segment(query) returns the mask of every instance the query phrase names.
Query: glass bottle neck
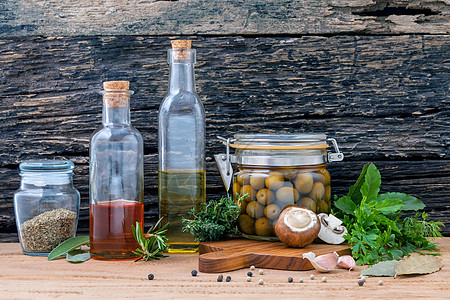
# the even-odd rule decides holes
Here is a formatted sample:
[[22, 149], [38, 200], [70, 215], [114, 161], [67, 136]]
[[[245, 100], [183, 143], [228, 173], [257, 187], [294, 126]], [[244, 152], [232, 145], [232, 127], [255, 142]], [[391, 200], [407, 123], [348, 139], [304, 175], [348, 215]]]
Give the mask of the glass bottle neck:
[[119, 125], [123, 125], [125, 126], [130, 125], [130, 108], [129, 104], [130, 96], [133, 92], [128, 90], [108, 90], [100, 92], [103, 94], [103, 105], [102, 122], [104, 126]]
[[195, 86], [194, 65], [189, 63], [186, 64], [182, 63], [170, 63], [170, 67], [169, 90], [170, 94], [177, 94], [185, 92], [189, 92], [191, 93], [195, 92]]
[[190, 92], [192, 93], [196, 91], [195, 85], [194, 66], [192, 63], [170, 63], [170, 71], [169, 86], [169, 90], [170, 94], [177, 94], [185, 92]]
[[102, 122], [104, 126], [119, 125], [130, 125], [130, 110], [129, 105], [127, 105], [123, 107], [113, 107], [106, 105], [103, 106], [102, 118]]

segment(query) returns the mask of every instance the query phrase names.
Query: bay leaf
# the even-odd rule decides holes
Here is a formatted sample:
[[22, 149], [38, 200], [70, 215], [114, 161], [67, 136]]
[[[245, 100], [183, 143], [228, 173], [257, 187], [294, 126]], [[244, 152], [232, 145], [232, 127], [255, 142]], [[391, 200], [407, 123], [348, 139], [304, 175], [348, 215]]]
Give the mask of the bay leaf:
[[89, 236], [80, 236], [76, 237], [70, 238], [60, 244], [54, 249], [49, 254], [47, 259], [50, 261], [73, 250], [89, 243]]
[[416, 254], [418, 255], [413, 255], [405, 259], [395, 267], [395, 276], [402, 275], [407, 275], [428, 274], [433, 273], [441, 269], [442, 265], [442, 259], [438, 257], [434, 256], [426, 255], [422, 255]]
[[401, 261], [396, 260], [392, 260], [390, 261], [386, 261], [380, 262], [365, 270], [361, 271], [361, 276], [384, 277], [394, 277], [396, 273], [395, 268]]
[[89, 251], [85, 250], [74, 250], [72, 251], [67, 253], [66, 256], [67, 261], [71, 262], [72, 263], [81, 263], [86, 261], [90, 259], [90, 255]]

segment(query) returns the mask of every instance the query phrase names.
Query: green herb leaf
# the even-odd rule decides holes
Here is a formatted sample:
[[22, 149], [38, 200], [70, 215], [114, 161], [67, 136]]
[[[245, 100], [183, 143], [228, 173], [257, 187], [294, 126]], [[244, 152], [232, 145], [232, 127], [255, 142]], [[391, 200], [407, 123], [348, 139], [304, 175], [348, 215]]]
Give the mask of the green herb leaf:
[[370, 164], [367, 169], [367, 170], [364, 183], [361, 187], [361, 194], [365, 197], [366, 197], [368, 202], [375, 201], [377, 198], [381, 183], [381, 176], [378, 170], [374, 164]]
[[85, 250], [74, 250], [67, 253], [66, 256], [67, 261], [71, 262], [72, 263], [81, 263], [86, 261], [90, 259], [90, 255], [89, 251]]
[[89, 244], [89, 236], [77, 236], [79, 237], [74, 237], [66, 240], [59, 245], [54, 249], [51, 252], [48, 256], [47, 260], [49, 261], [54, 259], [71, 251], [82, 246], [83, 245]]
[[223, 197], [218, 201], [210, 201], [207, 203], [202, 203], [197, 211], [195, 207], [188, 213], [193, 216], [193, 220], [183, 218], [182, 221], [184, 225], [182, 231], [190, 233], [195, 236], [195, 240], [199, 242], [206, 241], [214, 241], [227, 238], [229, 235], [237, 233], [236, 221], [240, 214], [240, 205], [245, 197], [249, 197], [248, 193], [242, 196], [237, 193], [237, 199], [235, 203], [231, 197]]
[[349, 196], [344, 196], [335, 201], [334, 203], [335, 207], [347, 214], [354, 215], [354, 212], [356, 208], [356, 205]]
[[361, 276], [365, 276], [384, 277], [394, 277], [396, 273], [394, 268], [402, 261], [396, 260], [390, 260], [392, 261], [388, 261], [380, 262], [365, 270], [361, 271]]
[[401, 209], [400, 208], [404, 206], [404, 202], [398, 199], [384, 199], [384, 200], [377, 202], [374, 207], [377, 211], [385, 213], [392, 213], [396, 212]]
[[397, 193], [392, 192], [388, 193], [385, 193], [378, 196], [377, 200], [380, 201], [387, 199], [398, 199], [404, 202], [404, 206], [400, 209], [405, 211], [408, 210], [412, 210], [416, 211], [424, 208], [425, 207], [424, 203], [420, 200], [412, 196], [402, 193]]
[[348, 197], [350, 197], [354, 203], [358, 204], [360, 203], [362, 199], [361, 188], [365, 180], [365, 178], [369, 164], [365, 164], [363, 168], [361, 173], [359, 177], [354, 185], [350, 186], [349, 190]]
[[[428, 215], [424, 213], [418, 213], [412, 217], [403, 217], [404, 211], [420, 209], [423, 205], [419, 199], [400, 193], [389, 193], [378, 195], [381, 182], [380, 175], [374, 164], [365, 165], [356, 185], [350, 188], [349, 194], [340, 198], [335, 197], [335, 204], [336, 210], [332, 213], [342, 220], [348, 232], [344, 237], [351, 245], [352, 255], [358, 264], [373, 264], [377, 262], [401, 258], [414, 252], [430, 255], [439, 255], [428, 251], [438, 251], [437, 245], [425, 237], [432, 237], [443, 236], [440, 232], [443, 226], [442, 222], [427, 221]], [[359, 196], [355, 191], [355, 187], [361, 186]], [[362, 185], [360, 180], [365, 173], [365, 179]], [[360, 202], [356, 202], [360, 197]], [[352, 197], [356, 197], [354, 201]]]
[[154, 259], [157, 260], [165, 256], [161, 253], [167, 252], [167, 244], [168, 238], [166, 238], [164, 234], [167, 232], [167, 227], [169, 223], [166, 224], [160, 228], [159, 228], [162, 218], [153, 226], [149, 229], [147, 233], [147, 238], [144, 234], [140, 224], [136, 221], [136, 227], [132, 225], [132, 229], [135, 239], [141, 248], [142, 249], [137, 249], [132, 253], [142, 256], [135, 260], [136, 261], [143, 259], [146, 261]]

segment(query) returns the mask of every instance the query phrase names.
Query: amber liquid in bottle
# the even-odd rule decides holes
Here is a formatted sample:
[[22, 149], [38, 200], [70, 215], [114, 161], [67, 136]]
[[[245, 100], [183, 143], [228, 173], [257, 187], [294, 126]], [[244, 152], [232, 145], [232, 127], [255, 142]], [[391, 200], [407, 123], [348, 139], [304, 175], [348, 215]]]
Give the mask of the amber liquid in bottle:
[[131, 252], [134, 251], [139, 247], [132, 233], [132, 224], [134, 227], [136, 221], [143, 225], [143, 204], [135, 201], [119, 200], [114, 201], [102, 202], [99, 204], [90, 204], [90, 226], [91, 230], [90, 235], [90, 250], [91, 254], [95, 259], [106, 260], [113, 260], [134, 259], [139, 257]]

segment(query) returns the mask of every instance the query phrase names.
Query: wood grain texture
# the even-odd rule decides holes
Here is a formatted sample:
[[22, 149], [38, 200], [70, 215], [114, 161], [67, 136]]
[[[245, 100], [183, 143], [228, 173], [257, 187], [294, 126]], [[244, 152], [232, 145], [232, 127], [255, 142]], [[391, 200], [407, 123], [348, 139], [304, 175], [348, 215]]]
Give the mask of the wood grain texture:
[[[383, 278], [384, 286], [377, 285], [380, 278], [368, 278], [363, 287], [358, 286], [358, 275], [368, 266], [358, 266], [352, 271], [337, 269], [324, 275], [315, 270], [307, 271], [292, 271], [265, 269], [265, 275], [254, 274], [251, 282], [246, 281], [248, 269], [239, 270], [223, 273], [224, 277], [231, 276], [231, 282], [217, 282], [218, 274], [200, 273], [195, 277], [191, 276], [191, 270], [198, 270], [198, 255], [173, 255], [157, 261], [140, 262], [126, 261], [100, 261], [92, 260], [79, 264], [70, 264], [64, 258], [48, 262], [45, 257], [35, 257], [22, 255], [19, 243], [0, 244], [0, 264], [2, 268], [0, 283], [1, 297], [5, 299], [47, 299], [51, 298], [72, 299], [124, 299], [128, 298], [181, 299], [209, 299], [213, 298], [226, 299], [340, 299], [447, 299], [450, 292], [450, 267], [450, 238], [438, 239], [442, 254], [443, 267], [439, 272], [422, 276], [399, 276], [395, 278]], [[147, 278], [148, 273], [153, 273], [156, 278], [150, 282]], [[324, 284], [321, 279], [325, 275], [329, 280]], [[288, 277], [293, 277], [294, 283], [288, 283]], [[264, 279], [264, 285], [258, 285], [259, 279]], [[311, 280], [309, 275], [315, 275], [315, 279]], [[304, 283], [297, 282], [303, 277]]]
[[450, 32], [450, 2], [446, 0], [414, 0], [410, 1], [398, 0], [353, 0], [349, 1], [339, 0], [322, 1], [310, 0], [211, 0], [187, 0], [175, 1], [149, 0], [145, 1], [135, 0], [94, 1], [82, 0], [61, 1], [53, 0], [20, 0], [16, 1], [1, 1], [0, 6], [0, 36], [6, 37], [17, 36], [39, 36], [153, 35], [282, 35], [361, 34], [441, 34]]
[[281, 242], [274, 242], [239, 239], [214, 242], [204, 242], [199, 244], [199, 272], [214, 273], [226, 272], [254, 266], [258, 268], [266, 268], [284, 270], [297, 271], [310, 270], [314, 269], [309, 260], [303, 258], [303, 253], [312, 252], [317, 256], [334, 252], [341, 256], [351, 254], [351, 250], [349, 245], [310, 244], [302, 248], [292, 248], [287, 246]]
[[[336, 138], [346, 157], [344, 162], [329, 165], [334, 193], [342, 195], [355, 180], [365, 162], [375, 162], [380, 169], [383, 181], [382, 191], [406, 192], [422, 199], [433, 219], [443, 221], [448, 225], [444, 232], [449, 235], [450, 177], [449, 153], [450, 137], [448, 128], [450, 124], [449, 85], [450, 37], [446, 35], [406, 35], [402, 36], [268, 37], [192, 37], [194, 46], [198, 51], [196, 74], [198, 91], [204, 103], [207, 117], [207, 136], [208, 200], [225, 193], [212, 157], [225, 149], [216, 139], [217, 135], [228, 136], [240, 132], [301, 132], [324, 133]], [[88, 228], [88, 156], [89, 136], [101, 123], [101, 97], [97, 92], [105, 80], [129, 80], [135, 93], [131, 99], [132, 122], [143, 135], [145, 144], [145, 219], [147, 224], [155, 222], [157, 215], [157, 111], [167, 89], [168, 67], [165, 61], [165, 50], [169, 45], [169, 37], [121, 36], [122, 37], [8, 38], [0, 39], [0, 96], [2, 107], [0, 111], [0, 189], [0, 240], [11, 240], [10, 232], [15, 232], [15, 226], [12, 197], [19, 184], [18, 163], [31, 158], [65, 158], [76, 162], [75, 184], [82, 194], [79, 233], [86, 233]]]

